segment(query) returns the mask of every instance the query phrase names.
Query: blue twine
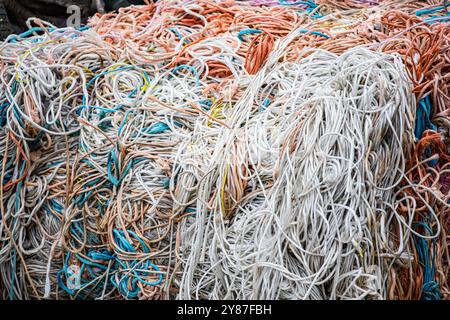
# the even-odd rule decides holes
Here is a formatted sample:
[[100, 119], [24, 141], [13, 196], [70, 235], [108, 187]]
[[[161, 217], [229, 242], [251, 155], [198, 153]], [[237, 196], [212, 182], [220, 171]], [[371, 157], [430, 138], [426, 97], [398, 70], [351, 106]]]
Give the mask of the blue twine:
[[434, 7], [436, 8], [425, 9], [417, 10], [415, 14], [417, 15], [415, 16], [420, 16], [436, 12], [437, 11], [445, 11], [447, 14], [448, 16], [447, 8], [450, 7], [450, 3], [448, 3], [448, 4], [440, 6]]
[[265, 111], [269, 105], [271, 101], [270, 100], [269, 98], [266, 98], [263, 104], [263, 106], [261, 106], [260, 111], [261, 112]]
[[[40, 27], [34, 27], [18, 35], [12, 35], [12, 36], [8, 38], [8, 42], [11, 43], [15, 43], [22, 39], [23, 39], [27, 38], [35, 33], [45, 31]], [[52, 32], [55, 30], [52, 28], [46, 29], [50, 32]]]
[[[178, 29], [174, 27], [171, 27], [167, 29], [173, 32], [181, 39], [183, 39], [184, 38], [178, 30]], [[182, 40], [187, 44], [190, 44], [190, 41], [186, 39]]]
[[[438, 282], [434, 280], [435, 270], [436, 244], [436, 239], [431, 240], [432, 244], [432, 248], [428, 247], [428, 243], [426, 239], [414, 235], [413, 237], [415, 245], [419, 258], [420, 263], [422, 267], [424, 280], [423, 278], [422, 300], [440, 300], [442, 296], [440, 291]], [[430, 235], [433, 233], [430, 227], [426, 223], [422, 222], [418, 222], [413, 226], [416, 231], [419, 227], [423, 227], [426, 232]], [[429, 253], [430, 248], [432, 251], [431, 257]]]
[[[14, 290], [16, 274], [17, 262], [17, 251], [15, 247], [13, 250], [12, 265], [13, 263], [12, 270], [11, 281], [11, 285], [9, 293], [10, 300], [14, 300]], [[22, 188], [23, 182], [21, 181], [17, 184], [17, 188], [15, 196], [15, 208], [16, 214], [19, 210], [20, 192]], [[22, 166], [20, 172], [20, 176], [23, 176], [24, 174], [25, 169], [26, 165], [26, 161], [22, 161]], [[17, 221], [17, 215], [14, 215], [13, 221], [13, 225], [15, 225]]]
[[242, 37], [245, 35], [254, 34], [259, 34], [263, 32], [261, 30], [248, 28], [240, 31], [239, 32], [237, 36], [239, 40], [244, 41], [246, 40]]
[[[107, 169], [107, 173], [109, 181], [115, 186], [118, 186], [125, 177], [133, 165], [133, 159], [130, 160], [128, 165], [123, 172], [119, 178], [119, 170], [120, 172], [119, 163], [116, 154], [115, 150], [111, 150], [111, 151], [108, 156]], [[113, 174], [113, 168], [115, 169], [116, 175]]]
[[430, 118], [432, 106], [431, 101], [429, 95], [420, 100], [417, 109], [416, 114], [416, 118], [415, 131], [414, 129], [416, 139], [421, 139], [423, 132], [430, 129], [433, 130], [437, 130], [437, 125], [433, 124]]
[[311, 1], [305, 1], [289, 2], [289, 0], [279, 0], [278, 3], [283, 6], [294, 6], [299, 5], [306, 6], [306, 9], [305, 9], [308, 14], [310, 14], [314, 11], [314, 14], [310, 17], [316, 18], [320, 18], [324, 17], [317, 11], [314, 10], [316, 10], [318, 6], [315, 2]]
[[3, 127], [6, 123], [6, 117], [7, 107], [11, 104], [7, 102], [6, 102], [1, 105], [0, 106], [0, 127]]
[[447, 21], [445, 20], [450, 20], [450, 15], [446, 15], [448, 16], [440, 17], [433, 17], [425, 19], [424, 21], [428, 23], [429, 24], [433, 24], [438, 22]]
[[[431, 122], [431, 114], [432, 106], [431, 101], [429, 95], [420, 100], [417, 108], [416, 115], [416, 120], [414, 133], [417, 140], [419, 140], [422, 138], [423, 134], [426, 130], [432, 130], [437, 131], [437, 126]], [[429, 161], [429, 165], [434, 166], [438, 163], [438, 159]], [[430, 147], [426, 150], [430, 157], [432, 151]]]
[[212, 102], [210, 99], [206, 99], [199, 102], [202, 105], [208, 107], [204, 109], [209, 110], [213, 103]]
[[185, 64], [175, 67], [172, 71], [172, 73], [175, 74], [178, 70], [183, 69], [187, 69], [193, 72], [196, 78], [196, 86], [198, 87], [200, 83], [200, 79], [199, 75], [197, 71], [194, 67]]
[[305, 29], [299, 29], [299, 32], [305, 34], [311, 33], [312, 34], [324, 37], [324, 38], [328, 39], [331, 38], [327, 35], [323, 33], [317, 31], [313, 31]]
[[[163, 122], [160, 122], [156, 123], [147, 128], [145, 128], [139, 132], [146, 134], [160, 134], [165, 132], [171, 129], [169, 125]], [[182, 123], [175, 121], [172, 124], [178, 127], [182, 127], [183, 125]]]
[[[44, 29], [40, 27], [34, 27], [18, 35], [12, 35], [7, 38], [7, 42], [10, 43], [16, 43], [22, 39], [25, 39], [31, 36], [34, 36], [35, 33], [44, 32]], [[64, 27], [63, 29], [48, 28], [46, 30], [51, 33], [56, 32], [63, 32], [65, 31]], [[85, 25], [75, 30], [77, 30], [81, 32], [90, 29], [90, 26]], [[38, 38], [31, 41], [34, 42], [38, 42]], [[73, 35], [72, 38], [77, 37], [77, 35]]]
[[[105, 75], [106, 75], [117, 72], [122, 71], [128, 70], [137, 68], [134, 66], [125, 66], [113, 70], [109, 70], [96, 75], [87, 83], [86, 87], [88, 90], [90, 86], [99, 78]], [[84, 95], [82, 101], [82, 106], [80, 107], [86, 107], [92, 108], [99, 109], [106, 112], [114, 112], [118, 110], [114, 109], [109, 109], [100, 107], [88, 106], [86, 104], [86, 98]], [[149, 82], [149, 77], [147, 73], [144, 70], [144, 76]]]
[[120, 137], [124, 126], [128, 117], [131, 112], [134, 112], [132, 111], [134, 110], [130, 109], [128, 110], [127, 110], [123, 119], [119, 127], [118, 134], [119, 138]]

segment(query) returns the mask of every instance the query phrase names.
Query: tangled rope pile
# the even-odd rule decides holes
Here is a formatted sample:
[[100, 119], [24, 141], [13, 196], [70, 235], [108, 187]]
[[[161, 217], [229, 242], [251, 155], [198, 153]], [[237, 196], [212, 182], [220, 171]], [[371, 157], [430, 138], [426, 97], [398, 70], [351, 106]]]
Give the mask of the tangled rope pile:
[[58, 28], [37, 19], [27, 21], [31, 30], [21, 35], [12, 35], [0, 44], [1, 71], [0, 132], [1, 175], [0, 180], [0, 292], [3, 299], [450, 299], [450, 81], [450, 7], [440, 1], [325, 0], [309, 1], [164, 1], [95, 16], [82, 29]]

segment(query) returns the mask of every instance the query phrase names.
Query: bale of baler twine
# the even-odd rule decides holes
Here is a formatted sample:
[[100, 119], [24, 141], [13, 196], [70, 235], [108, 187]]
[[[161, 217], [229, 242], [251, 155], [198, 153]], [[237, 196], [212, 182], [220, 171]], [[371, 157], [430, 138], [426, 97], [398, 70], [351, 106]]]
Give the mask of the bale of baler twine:
[[[180, 250], [186, 258], [180, 293], [181, 298], [305, 299], [385, 297], [382, 256], [390, 263], [396, 254], [403, 254], [410, 229], [407, 224], [401, 225], [404, 235], [398, 248], [392, 248], [389, 233], [372, 237], [389, 229], [396, 205], [394, 188], [399, 184], [406, 164], [403, 155], [404, 138], [411, 142], [415, 103], [400, 57], [373, 53], [364, 49], [350, 50], [340, 57], [322, 51], [304, 52], [308, 55], [297, 63], [278, 64], [278, 56], [274, 53], [235, 106], [230, 117], [234, 130], [217, 131], [219, 136], [200, 148], [203, 154], [185, 152], [178, 165], [193, 170], [191, 158], [204, 159], [189, 187], [195, 195], [198, 210], [196, 215], [185, 222], [181, 232], [187, 238], [180, 245]], [[194, 130], [193, 139], [185, 142], [185, 149], [190, 146], [198, 133]], [[261, 104], [268, 96], [271, 101], [266, 110]], [[385, 95], [379, 106], [374, 96]], [[242, 194], [243, 189], [249, 189], [249, 195]], [[399, 224], [404, 219], [396, 214]], [[200, 172], [208, 173], [202, 180]], [[214, 210], [215, 214], [207, 214], [208, 210]], [[365, 288], [355, 284], [363, 282]], [[384, 204], [381, 199], [390, 199]]]

